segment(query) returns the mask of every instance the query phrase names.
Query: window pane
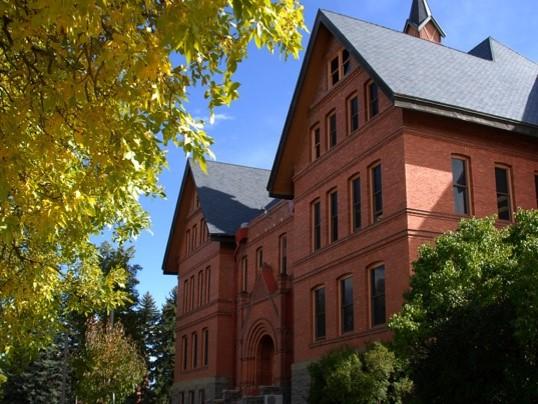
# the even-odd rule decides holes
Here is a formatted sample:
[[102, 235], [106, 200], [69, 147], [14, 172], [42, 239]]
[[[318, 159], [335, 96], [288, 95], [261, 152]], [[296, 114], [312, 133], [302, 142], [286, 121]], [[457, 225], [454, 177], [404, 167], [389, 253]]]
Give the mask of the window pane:
[[352, 201], [353, 209], [353, 230], [355, 231], [361, 228], [361, 189], [360, 178], [357, 178], [352, 181]]
[[459, 214], [469, 214], [469, 198], [468, 193], [466, 165], [466, 161], [462, 159], [452, 159], [453, 190], [454, 206], [455, 212]]
[[350, 101], [350, 130], [353, 131], [357, 130], [359, 126], [359, 106], [358, 99], [357, 97], [353, 97]]
[[511, 220], [511, 205], [509, 187], [508, 169], [497, 167], [495, 169], [496, 188], [497, 194], [498, 217], [502, 220]]
[[313, 204], [313, 244], [314, 250], [321, 248], [321, 213], [320, 204], [321, 203], [317, 202]]
[[353, 300], [352, 277], [340, 281], [341, 307], [341, 332], [343, 333], [352, 331], [354, 327], [353, 320]]
[[373, 326], [385, 323], [385, 315], [386, 317], [385, 308], [385, 286], [384, 267], [382, 266], [372, 270], [371, 277], [371, 286], [372, 308], [372, 324]]
[[314, 318], [315, 324], [314, 328], [315, 332], [315, 337], [316, 339], [325, 337], [325, 288], [320, 288], [315, 290], [314, 297], [314, 306], [315, 304], [314, 313]]
[[376, 165], [372, 170], [373, 194], [373, 214], [374, 222], [378, 220], [382, 217], [383, 213], [383, 208], [382, 185], [382, 180], [381, 165]]
[[330, 69], [331, 71], [331, 84], [334, 85], [339, 81], [339, 65], [338, 56], [331, 61]]
[[350, 55], [346, 48], [342, 51], [342, 55], [343, 73], [345, 77], [349, 72], [350, 70]]
[[328, 128], [329, 132], [329, 145], [330, 147], [334, 147], [337, 143], [337, 129], [336, 114], [333, 114], [328, 118], [329, 120]]
[[331, 242], [338, 241], [338, 193], [334, 192], [330, 194], [330, 212], [331, 224], [330, 229], [331, 235], [330, 233]]
[[369, 87], [369, 91], [370, 113], [370, 117], [372, 117], [378, 114], [379, 110], [378, 101], [378, 89], [376, 84], [375, 83], [371, 83]]

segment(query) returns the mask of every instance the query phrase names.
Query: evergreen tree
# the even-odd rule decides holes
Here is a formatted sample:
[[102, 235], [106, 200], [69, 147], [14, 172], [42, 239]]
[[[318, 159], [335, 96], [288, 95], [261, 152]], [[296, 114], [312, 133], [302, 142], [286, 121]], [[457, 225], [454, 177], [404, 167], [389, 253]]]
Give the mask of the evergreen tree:
[[135, 341], [140, 341], [142, 336], [138, 324], [138, 318], [136, 308], [139, 303], [139, 295], [136, 287], [139, 283], [137, 276], [138, 272], [143, 268], [139, 265], [130, 263], [136, 253], [134, 247], [126, 248], [122, 246], [115, 248], [108, 242], [104, 242], [99, 246], [100, 266], [104, 273], [107, 274], [115, 268], [118, 267], [124, 268], [127, 272], [127, 278], [124, 290], [127, 295], [127, 302], [113, 312], [109, 314], [112, 321], [118, 320], [122, 323], [126, 335]]
[[156, 358], [154, 364], [154, 372], [152, 376], [153, 384], [153, 389], [157, 403], [169, 403], [170, 399], [169, 394], [169, 390], [173, 384], [174, 376], [175, 354], [175, 329], [176, 311], [177, 289], [173, 288], [166, 300], [162, 308], [159, 322], [157, 328]]
[[140, 351], [145, 360], [148, 373], [143, 384], [140, 389], [143, 401], [148, 403], [154, 402], [154, 396], [151, 388], [154, 382], [155, 372], [155, 361], [157, 354], [157, 338], [158, 326], [160, 318], [160, 314], [155, 301], [151, 294], [148, 292], [143, 295], [136, 313], [137, 317], [140, 338], [138, 342], [140, 346]]
[[[69, 363], [68, 350], [59, 344], [55, 344], [45, 351], [41, 352], [38, 357], [22, 369], [14, 366], [7, 371], [7, 381], [4, 386], [3, 397], [0, 402], [5, 404], [20, 403], [44, 404], [53, 403], [67, 403], [72, 401], [73, 395], [72, 396], [71, 382], [72, 372]], [[13, 359], [17, 362], [17, 354]]]

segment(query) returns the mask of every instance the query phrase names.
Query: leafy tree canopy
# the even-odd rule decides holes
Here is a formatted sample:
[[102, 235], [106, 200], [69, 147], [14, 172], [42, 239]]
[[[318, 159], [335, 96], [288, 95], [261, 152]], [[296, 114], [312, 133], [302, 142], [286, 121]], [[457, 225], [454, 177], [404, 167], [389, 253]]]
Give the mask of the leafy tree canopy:
[[411, 383], [401, 372], [400, 366], [393, 352], [380, 343], [375, 343], [362, 353], [347, 347], [331, 352], [309, 366], [309, 371], [311, 379], [309, 402], [313, 404], [345, 404], [394, 403], [401, 403], [403, 398], [411, 390]]
[[[246, 56], [249, 42], [288, 55], [298, 56], [301, 40], [299, 31], [303, 26], [302, 8], [297, 0], [31, 0], [23, 1], [8, 0], [0, 2], [0, 185], [0, 361], [5, 360], [17, 344], [33, 351], [50, 342], [58, 323], [58, 305], [67, 299], [69, 309], [88, 312], [101, 305], [110, 310], [121, 303], [124, 296], [117, 293], [117, 285], [125, 282], [125, 272], [118, 267], [106, 274], [101, 271], [96, 249], [89, 238], [109, 225], [119, 242], [131, 238], [149, 223], [139, 201], [141, 195], [162, 195], [157, 176], [165, 165], [166, 145], [175, 144], [191, 154], [202, 166], [212, 140], [186, 109], [189, 87], [204, 87], [209, 109], [228, 104], [238, 97], [238, 84], [233, 78], [238, 65]], [[180, 54], [181, 63], [173, 66], [170, 56]]]
[[141, 383], [146, 373], [145, 362], [144, 358], [138, 354], [136, 345], [126, 336], [120, 323], [104, 325], [98, 322], [91, 322], [86, 332], [85, 345], [77, 361], [77, 384], [76, 389], [79, 398], [88, 403], [103, 403], [112, 402], [113, 395], [118, 402], [120, 402], [135, 391], [137, 385]]
[[538, 395], [538, 375], [536, 371], [538, 355], [538, 211], [519, 211], [512, 226], [497, 228], [494, 218], [463, 220], [457, 231], [439, 237], [433, 245], [426, 245], [420, 251], [419, 258], [414, 264], [415, 274], [411, 281], [411, 289], [401, 312], [391, 320], [391, 327], [394, 331], [398, 349], [409, 361], [418, 399], [422, 402], [532, 402]]

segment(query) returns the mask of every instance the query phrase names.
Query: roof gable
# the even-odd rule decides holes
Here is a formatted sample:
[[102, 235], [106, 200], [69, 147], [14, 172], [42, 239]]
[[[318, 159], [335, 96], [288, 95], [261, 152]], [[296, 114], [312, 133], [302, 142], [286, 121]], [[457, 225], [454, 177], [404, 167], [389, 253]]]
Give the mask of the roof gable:
[[269, 170], [215, 162], [207, 161], [207, 174], [202, 172], [199, 166], [191, 161], [189, 161], [201, 207], [211, 235], [224, 236], [233, 236], [242, 223], [248, 222], [258, 215], [264, 212], [267, 207], [273, 200], [269, 195], [265, 187], [270, 173]]
[[162, 266], [165, 273], [177, 273], [172, 267], [179, 252], [174, 247], [179, 241], [182, 232], [181, 225], [185, 226], [189, 205], [193, 199], [187, 197], [189, 187], [194, 187], [194, 191], [197, 194], [210, 237], [217, 240], [224, 238], [233, 239], [236, 231], [244, 222], [248, 222], [265, 211], [268, 206], [274, 202], [265, 188], [269, 175], [269, 170], [248, 167], [211, 161], [207, 161], [207, 173], [204, 173], [196, 163], [189, 159], [186, 166], [177, 202], [166, 248]]
[[288, 114], [268, 185], [271, 196], [292, 197], [291, 177], [294, 171], [282, 162], [292, 157], [286, 155], [286, 145], [299, 135], [292, 130], [292, 123], [304, 85], [318, 36], [325, 30], [337, 37], [398, 107], [409, 108], [487, 125], [531, 135], [538, 136], [538, 65], [496, 41], [490, 40], [467, 53], [411, 36], [404, 33], [350, 17], [327, 11], [319, 11]]

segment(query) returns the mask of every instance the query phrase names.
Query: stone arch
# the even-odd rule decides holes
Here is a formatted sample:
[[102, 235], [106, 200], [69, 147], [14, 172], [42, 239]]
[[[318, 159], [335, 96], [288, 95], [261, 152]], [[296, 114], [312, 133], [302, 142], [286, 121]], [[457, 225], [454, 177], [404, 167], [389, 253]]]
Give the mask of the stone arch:
[[274, 329], [270, 322], [265, 319], [260, 319], [252, 324], [245, 336], [242, 349], [242, 356], [243, 368], [242, 383], [245, 388], [256, 390], [260, 385], [273, 383], [277, 372], [275, 368], [279, 342], [276, 337]]

